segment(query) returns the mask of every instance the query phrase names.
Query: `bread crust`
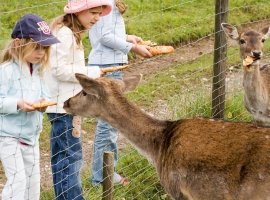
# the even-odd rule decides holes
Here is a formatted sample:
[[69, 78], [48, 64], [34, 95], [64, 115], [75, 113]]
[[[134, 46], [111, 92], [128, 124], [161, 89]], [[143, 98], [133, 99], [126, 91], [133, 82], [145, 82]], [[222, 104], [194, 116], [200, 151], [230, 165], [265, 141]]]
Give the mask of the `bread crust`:
[[174, 48], [171, 46], [154, 46], [156, 47], [152, 47], [149, 51], [152, 55], [165, 54], [173, 53], [174, 52]]
[[156, 46], [157, 44], [158, 43], [148, 40], [147, 41], [143, 41], [138, 43], [140, 45], [145, 45], [152, 46]]
[[247, 56], [247, 58], [243, 60], [243, 65], [246, 66], [251, 65], [255, 59], [255, 58], [251, 56]]
[[58, 105], [57, 104], [57, 102], [51, 101], [44, 101], [42, 102], [36, 102], [31, 105], [32, 107], [36, 109], [43, 108], [50, 106]]
[[122, 70], [128, 67], [128, 65], [124, 65], [122, 66], [116, 66], [104, 68], [101, 68], [101, 70], [103, 73], [116, 71], [117, 70]]

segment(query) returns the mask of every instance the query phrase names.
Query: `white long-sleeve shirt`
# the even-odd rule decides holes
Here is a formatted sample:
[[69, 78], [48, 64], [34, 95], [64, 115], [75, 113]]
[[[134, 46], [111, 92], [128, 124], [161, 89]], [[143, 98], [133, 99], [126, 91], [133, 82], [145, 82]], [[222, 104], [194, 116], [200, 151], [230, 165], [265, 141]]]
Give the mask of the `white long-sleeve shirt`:
[[51, 76], [49, 76], [47, 81], [50, 91], [52, 99], [57, 102], [57, 105], [55, 106], [48, 107], [46, 111], [48, 113], [67, 113], [63, 108], [64, 101], [80, 92], [82, 88], [75, 77], [75, 73], [79, 73], [84, 74], [92, 78], [100, 77], [100, 67], [86, 67], [85, 65], [84, 50], [79, 48], [76, 43], [75, 38], [72, 31], [68, 27], [64, 26], [56, 32], [53, 31], [53, 34], [62, 42], [52, 45], [50, 61], [51, 63]]

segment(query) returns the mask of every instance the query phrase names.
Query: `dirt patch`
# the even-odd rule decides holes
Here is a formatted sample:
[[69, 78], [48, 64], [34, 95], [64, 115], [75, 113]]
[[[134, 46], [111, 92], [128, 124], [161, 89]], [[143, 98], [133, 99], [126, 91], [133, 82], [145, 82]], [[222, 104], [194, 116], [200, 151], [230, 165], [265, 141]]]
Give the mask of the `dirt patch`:
[[147, 75], [163, 69], [168, 68], [176, 64], [179, 64], [187, 62], [195, 59], [199, 56], [209, 53], [213, 50], [214, 38], [211, 34], [205, 38], [186, 45], [175, 47], [175, 52], [170, 54], [162, 55], [155, 56], [149, 59], [139, 58], [134, 61], [130, 63], [129, 68], [123, 71], [123, 77], [131, 75], [140, 73], [144, 75]]
[[[156, 56], [149, 59], [138, 58], [135, 60], [130, 62], [129, 68], [123, 71], [123, 77], [131, 75], [140, 73], [146, 75], [153, 73], [162, 69], [169, 68], [176, 64], [181, 64], [186, 62], [191, 61], [204, 54], [209, 54], [207, 53], [213, 52], [214, 46], [214, 33], [207, 36], [196, 41], [194, 41], [188, 44], [182, 45], [181, 44], [175, 47], [175, 52], [170, 54]], [[260, 30], [267, 26], [270, 24], [270, 20], [261, 20], [261, 21], [249, 23], [244, 24], [240, 29], [251, 29]], [[229, 46], [233, 45], [237, 45], [237, 43], [229, 39], [228, 40], [228, 44]]]

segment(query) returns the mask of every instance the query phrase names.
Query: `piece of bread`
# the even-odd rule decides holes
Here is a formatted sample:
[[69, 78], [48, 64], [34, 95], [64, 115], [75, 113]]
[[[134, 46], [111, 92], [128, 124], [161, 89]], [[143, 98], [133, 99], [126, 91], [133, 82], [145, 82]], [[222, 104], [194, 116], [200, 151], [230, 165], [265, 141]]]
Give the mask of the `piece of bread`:
[[36, 109], [43, 108], [50, 106], [57, 105], [57, 102], [51, 101], [45, 101], [41, 102], [36, 102], [31, 105], [32, 107]]
[[152, 55], [164, 54], [168, 54], [174, 52], [174, 48], [171, 46], [154, 46], [156, 47], [152, 47], [149, 51]]
[[252, 64], [255, 59], [255, 58], [251, 56], [247, 56], [247, 58], [243, 60], [243, 66], [247, 66]]
[[153, 42], [149, 40], [148, 41], [144, 41], [137, 43], [141, 45], [155, 46], [158, 44], [155, 42]]
[[124, 65], [122, 66], [118, 66], [103, 68], [101, 68], [101, 70], [103, 73], [116, 71], [117, 70], [122, 70], [128, 67], [128, 65]]

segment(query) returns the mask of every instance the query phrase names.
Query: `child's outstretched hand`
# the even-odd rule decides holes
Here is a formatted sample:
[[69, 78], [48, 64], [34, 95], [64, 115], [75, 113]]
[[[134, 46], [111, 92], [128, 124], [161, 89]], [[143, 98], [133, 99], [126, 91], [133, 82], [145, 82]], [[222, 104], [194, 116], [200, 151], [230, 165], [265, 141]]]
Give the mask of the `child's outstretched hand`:
[[24, 112], [30, 112], [36, 110], [31, 106], [32, 104], [32, 102], [22, 99], [19, 99], [17, 103], [17, 108], [20, 109]]
[[137, 44], [135, 45], [133, 44], [131, 51], [143, 57], [150, 57], [154, 56], [148, 51], [152, 48], [150, 46], [146, 45], [137, 45]]
[[154, 56], [148, 51], [152, 48], [150, 46], [146, 45], [139, 45], [143, 42], [142, 38], [139, 37], [135, 35], [127, 35], [126, 41], [129, 42], [133, 43], [131, 50], [133, 52], [143, 57], [150, 57]]
[[102, 70], [101, 68], [100, 70], [100, 77], [103, 77], [105, 74]]
[[134, 44], [138, 44], [144, 41], [139, 37], [135, 35], [127, 35], [126, 41], [129, 42], [133, 43]]

